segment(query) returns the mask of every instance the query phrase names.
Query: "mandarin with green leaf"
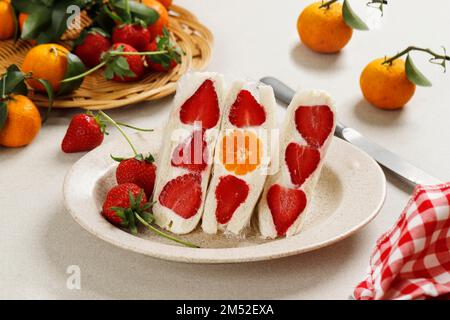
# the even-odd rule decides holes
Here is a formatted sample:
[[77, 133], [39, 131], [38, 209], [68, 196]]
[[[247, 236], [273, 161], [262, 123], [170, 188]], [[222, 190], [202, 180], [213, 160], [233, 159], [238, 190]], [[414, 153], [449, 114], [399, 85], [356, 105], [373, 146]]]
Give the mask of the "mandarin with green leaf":
[[34, 79], [30, 79], [26, 82], [34, 89], [40, 92], [46, 92], [45, 88], [39, 81], [35, 80], [36, 78], [47, 80], [50, 84], [55, 92], [58, 92], [61, 86], [61, 82], [64, 78], [67, 68], [68, 62], [67, 55], [70, 51], [63, 46], [51, 43], [49, 44], [45, 44], [39, 45], [31, 49], [27, 54], [22, 65], [22, 72], [31, 73]]
[[396, 59], [389, 63], [385, 63], [386, 59], [384, 58], [379, 58], [369, 63], [364, 69], [360, 77], [360, 86], [365, 99], [374, 106], [381, 109], [398, 109], [404, 107], [412, 97], [414, 95], [416, 87], [408, 78], [405, 69], [405, 61], [401, 59]]
[[342, 4], [336, 2], [324, 7], [320, 1], [308, 6], [302, 11], [297, 20], [297, 29], [301, 40], [303, 44], [312, 50], [321, 53], [334, 53], [340, 51], [351, 39], [353, 32], [352, 28], [345, 23], [342, 12]]

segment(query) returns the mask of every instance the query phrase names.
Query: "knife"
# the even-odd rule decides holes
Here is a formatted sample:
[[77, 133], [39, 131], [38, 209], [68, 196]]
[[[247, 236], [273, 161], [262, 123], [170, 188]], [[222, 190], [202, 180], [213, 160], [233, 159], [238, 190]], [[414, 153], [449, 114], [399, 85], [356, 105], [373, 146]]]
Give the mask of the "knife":
[[[366, 138], [357, 131], [338, 122], [336, 126], [335, 135], [336, 136], [356, 146], [366, 152], [382, 166], [400, 178], [405, 182], [411, 185], [433, 185], [443, 183], [440, 180], [428, 174], [422, 170], [405, 161], [395, 154]], [[289, 104], [295, 95], [295, 91], [290, 88], [279, 80], [273, 77], [265, 77], [259, 80], [268, 85], [272, 86], [276, 98], [280, 101]]]

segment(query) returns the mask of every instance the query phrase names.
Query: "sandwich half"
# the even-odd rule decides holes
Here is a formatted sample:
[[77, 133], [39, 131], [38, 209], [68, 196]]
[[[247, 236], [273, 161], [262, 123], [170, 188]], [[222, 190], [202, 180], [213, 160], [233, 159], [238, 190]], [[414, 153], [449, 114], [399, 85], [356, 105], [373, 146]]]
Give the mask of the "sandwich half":
[[225, 101], [224, 112], [221, 130], [217, 142], [213, 172], [205, 204], [202, 222], [202, 228], [205, 233], [215, 234], [218, 230], [230, 234], [239, 235], [244, 233], [245, 228], [249, 225], [252, 214], [263, 189], [270, 161], [270, 139], [272, 131], [275, 127], [275, 100], [272, 87], [260, 83], [235, 81], [232, 86]]
[[177, 234], [185, 234], [191, 232], [199, 222], [203, 209], [217, 137], [221, 123], [224, 95], [224, 83], [222, 75], [215, 73], [207, 73], [193, 72], [185, 75], [178, 81], [177, 90], [172, 109], [165, 131], [161, 153], [159, 160], [155, 186], [153, 211], [156, 223], [161, 227]]
[[329, 95], [325, 91], [312, 90], [297, 92], [287, 110], [283, 126], [280, 133], [280, 149], [278, 165], [273, 171], [278, 171], [267, 179], [262, 197], [258, 206], [258, 224], [261, 235], [265, 238], [274, 238], [284, 236], [291, 236], [300, 232], [317, 182], [324, 162], [328, 147], [332, 139], [336, 123], [334, 104]]

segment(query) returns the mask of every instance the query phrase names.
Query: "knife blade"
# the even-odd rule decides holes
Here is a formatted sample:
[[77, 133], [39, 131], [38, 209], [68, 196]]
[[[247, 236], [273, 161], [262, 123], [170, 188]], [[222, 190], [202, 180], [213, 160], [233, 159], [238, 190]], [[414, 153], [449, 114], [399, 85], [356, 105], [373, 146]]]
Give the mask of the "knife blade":
[[[364, 151], [374, 159], [383, 167], [393, 173], [406, 183], [413, 185], [430, 185], [442, 183], [442, 181], [434, 177], [404, 160], [395, 154], [388, 150], [364, 137], [361, 133], [339, 122], [338, 121], [334, 135], [356, 146]], [[259, 80], [268, 85], [272, 86], [276, 98], [280, 101], [289, 104], [294, 96], [295, 95], [295, 91], [279, 80], [273, 77], [265, 77]]]

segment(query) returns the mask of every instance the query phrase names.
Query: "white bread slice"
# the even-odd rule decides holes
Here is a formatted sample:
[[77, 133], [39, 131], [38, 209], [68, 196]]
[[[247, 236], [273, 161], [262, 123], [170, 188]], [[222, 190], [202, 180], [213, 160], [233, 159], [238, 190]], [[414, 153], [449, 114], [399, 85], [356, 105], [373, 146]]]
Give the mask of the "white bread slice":
[[[302, 190], [306, 196], [306, 207], [287, 230], [285, 234], [287, 237], [292, 236], [300, 232], [310, 204], [313, 196], [313, 192], [319, 177], [324, 162], [328, 147], [332, 139], [336, 123], [334, 104], [331, 98], [326, 92], [317, 90], [310, 90], [308, 91], [300, 91], [296, 93], [287, 110], [283, 126], [280, 133], [280, 146], [279, 165], [270, 171], [277, 173], [268, 177], [265, 186], [264, 191], [258, 206], [258, 224], [261, 235], [265, 238], [275, 238], [278, 236], [273, 219], [273, 217], [267, 201], [267, 193], [271, 186], [278, 184], [283, 187], [293, 189]], [[333, 124], [332, 129], [322, 146], [318, 149], [320, 153], [320, 161], [314, 172], [305, 180], [301, 186], [294, 185], [291, 180], [290, 174], [285, 159], [285, 153], [287, 147], [292, 141], [302, 146], [308, 145], [307, 141], [303, 138], [296, 128], [295, 119], [295, 112], [303, 106], [317, 106], [325, 105], [329, 107], [333, 114]]]
[[[272, 87], [260, 83], [236, 81], [234, 82], [227, 95], [225, 102], [221, 132], [217, 141], [213, 171], [202, 219], [202, 228], [204, 232], [211, 234], [217, 233], [218, 229], [226, 233], [230, 233], [236, 235], [242, 234], [243, 230], [248, 226], [255, 207], [263, 189], [271, 157], [270, 150], [270, 137], [271, 132], [275, 127], [275, 107], [276, 103]], [[261, 164], [254, 170], [243, 175], [239, 175], [232, 171], [228, 171], [225, 167], [222, 161], [222, 141], [225, 136], [236, 131], [244, 132], [249, 131], [254, 133], [261, 142], [262, 150]], [[229, 221], [223, 224], [219, 223], [216, 214], [218, 202], [216, 198], [216, 189], [221, 178], [226, 177], [231, 175], [245, 182], [249, 189], [247, 197], [245, 199], [234, 212]], [[266, 120], [262, 125], [249, 127], [239, 128], [233, 125], [230, 121], [229, 116], [231, 108], [241, 90], [245, 90], [251, 93], [256, 100], [264, 109], [266, 116]]]
[[[202, 72], [193, 72], [185, 75], [178, 81], [176, 94], [174, 98], [173, 104], [168, 123], [165, 129], [162, 147], [160, 154], [160, 158], [158, 162], [155, 186], [153, 213], [155, 218], [155, 222], [161, 227], [177, 234], [185, 234], [191, 232], [197, 225], [201, 217], [212, 165], [212, 159], [218, 133], [220, 128], [224, 97], [224, 83], [223, 76], [216, 73]], [[212, 80], [217, 95], [220, 113], [216, 126], [205, 131], [205, 139], [207, 143], [208, 151], [208, 164], [206, 169], [201, 172], [201, 204], [195, 215], [187, 219], [182, 217], [170, 209], [162, 205], [158, 200], [162, 190], [168, 182], [180, 176], [190, 173], [188, 169], [173, 166], [171, 162], [173, 152], [176, 147], [184, 141], [197, 129], [194, 125], [183, 124], [180, 119], [180, 110], [182, 106], [197, 90], [206, 80]]]

